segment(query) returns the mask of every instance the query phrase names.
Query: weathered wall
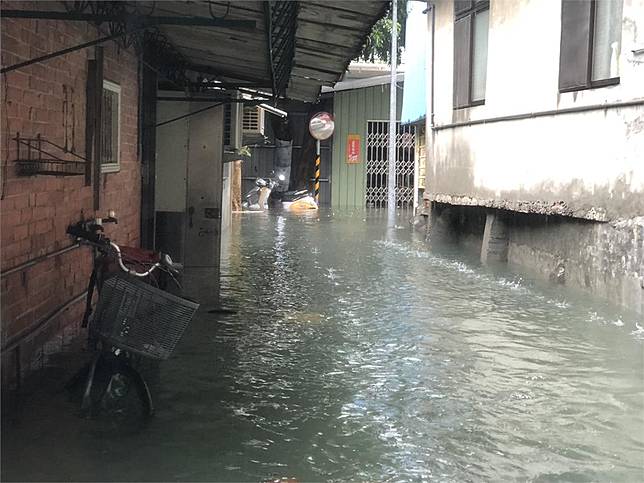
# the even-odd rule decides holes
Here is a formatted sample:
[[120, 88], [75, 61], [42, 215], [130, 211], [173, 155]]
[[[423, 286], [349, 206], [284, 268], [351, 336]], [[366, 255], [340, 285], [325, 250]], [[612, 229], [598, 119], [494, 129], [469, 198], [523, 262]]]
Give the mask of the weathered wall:
[[463, 249], [479, 253], [484, 264], [486, 259], [499, 261], [497, 257], [489, 258], [490, 252], [486, 252], [485, 227], [496, 218], [503, 224], [502, 234], [496, 233], [500, 258], [518, 269], [559, 284], [589, 292], [593, 295], [635, 312], [644, 313], [644, 216], [607, 223], [556, 216], [529, 214], [471, 206], [456, 206], [439, 203], [432, 203], [428, 236], [434, 242], [444, 242], [461, 245]]
[[594, 295], [614, 302], [633, 311], [644, 313], [644, 217], [608, 223], [601, 223], [557, 217], [541, 217], [536, 221], [518, 215], [513, 218], [508, 228], [509, 236], [508, 262], [539, 271], [541, 275], [559, 283], [586, 290]]
[[[68, 224], [79, 219], [82, 211], [86, 216], [93, 216], [92, 187], [85, 185], [83, 176], [60, 177], [46, 176], [16, 177], [13, 163], [17, 155], [15, 141], [10, 141], [18, 132], [25, 137], [40, 135], [62, 146], [66, 144], [77, 153], [85, 155], [85, 119], [87, 62], [89, 50], [85, 49], [2, 75], [2, 199], [0, 203], [2, 235], [1, 269], [3, 273], [28, 261], [51, 253], [72, 244], [65, 231]], [[34, 352], [41, 351], [45, 340], [54, 333], [60, 336], [64, 328], [77, 323], [83, 307], [81, 299], [51, 319], [57, 309], [83, 292], [88, 280], [90, 259], [88, 249], [75, 249], [63, 254], [43, 259], [24, 269], [2, 276], [2, 344], [3, 348], [45, 321], [51, 326], [35, 340], [23, 345], [22, 356], [26, 366]], [[105, 78], [121, 85], [121, 103], [120, 172], [102, 175], [101, 180], [101, 217], [109, 208], [116, 211], [120, 223], [107, 227], [108, 234], [120, 244], [137, 245], [139, 238], [140, 210], [140, 179], [137, 146], [138, 113], [137, 60], [131, 52], [119, 49], [112, 43], [105, 45]], [[2, 65], [6, 66], [96, 38], [100, 33], [86, 23], [2, 18]], [[3, 2], [3, 8], [30, 8], [30, 4]], [[3, 356], [3, 380], [11, 374], [12, 367]]]
[[490, 19], [486, 97], [484, 105], [454, 111], [452, 101], [453, 71], [453, 1], [436, 2], [434, 130], [428, 115], [428, 133], [433, 132], [431, 139], [433, 155], [427, 169], [427, 192], [432, 199], [448, 203], [489, 206], [530, 212], [553, 213], [603, 220], [644, 214], [644, 105], [547, 116], [450, 128], [449, 124], [592, 105], [644, 99], [644, 55], [635, 55], [630, 51], [644, 47], [644, 2], [640, 0], [624, 0], [621, 54], [619, 60], [620, 85], [559, 94], [558, 89], [559, 56], [561, 27], [561, 1], [525, 0], [495, 0], [490, 3]]

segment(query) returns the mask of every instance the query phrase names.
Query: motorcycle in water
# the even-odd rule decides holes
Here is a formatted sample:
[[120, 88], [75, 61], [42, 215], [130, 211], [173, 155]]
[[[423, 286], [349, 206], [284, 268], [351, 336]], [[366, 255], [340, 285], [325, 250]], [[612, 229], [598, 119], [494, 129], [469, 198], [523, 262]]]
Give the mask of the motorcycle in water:
[[285, 182], [285, 177], [280, 175], [278, 180], [271, 178], [259, 178], [255, 181], [255, 185], [245, 196], [242, 206], [243, 211], [262, 212], [268, 210], [269, 206], [269, 199], [272, 199], [274, 204], [279, 204], [284, 211], [300, 212], [302, 211], [318, 209], [318, 205], [312, 193], [307, 190], [283, 191], [279, 189]]
[[255, 182], [255, 186], [246, 194], [243, 202], [242, 203], [242, 211], [251, 211], [260, 212], [268, 210], [268, 200], [272, 191], [277, 185], [277, 181], [270, 178], [258, 178]]
[[295, 191], [287, 191], [283, 193], [281, 198], [282, 208], [287, 211], [297, 212], [309, 210], [314, 210], [318, 209], [318, 205], [313, 195], [307, 190], [297, 190]]

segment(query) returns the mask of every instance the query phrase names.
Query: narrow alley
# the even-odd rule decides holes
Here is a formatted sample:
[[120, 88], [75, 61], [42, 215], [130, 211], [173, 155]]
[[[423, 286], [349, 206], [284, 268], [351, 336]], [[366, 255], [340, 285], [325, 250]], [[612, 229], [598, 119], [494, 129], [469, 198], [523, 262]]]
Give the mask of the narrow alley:
[[61, 389], [66, 371], [52, 369], [39, 379], [37, 395], [27, 400], [15, 419], [3, 426], [2, 481], [258, 481], [287, 476], [302, 481], [511, 481], [637, 481], [641, 475], [641, 453], [644, 446], [643, 399], [644, 333], [634, 313], [630, 317], [585, 295], [517, 275], [506, 268], [489, 268], [449, 247], [428, 246], [401, 216], [395, 229], [388, 229], [384, 211], [371, 211], [350, 216], [324, 211], [300, 216], [269, 213], [235, 216], [230, 237], [223, 242], [222, 294], [224, 305], [237, 313], [209, 313], [206, 305], [190, 326], [173, 357], [163, 365], [152, 385], [158, 413], [144, 430], [124, 434], [98, 422], [77, 417], [78, 408]]
[[2, 0], [0, 7], [0, 309], [1, 481], [31, 482], [251, 482], [256, 483], [357, 482], [644, 482], [644, 0]]

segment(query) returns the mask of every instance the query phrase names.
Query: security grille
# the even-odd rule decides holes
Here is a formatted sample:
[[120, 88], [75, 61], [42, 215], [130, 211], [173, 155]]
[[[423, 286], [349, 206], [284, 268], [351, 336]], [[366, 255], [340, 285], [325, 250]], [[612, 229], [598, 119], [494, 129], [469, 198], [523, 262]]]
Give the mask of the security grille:
[[[387, 207], [388, 195], [388, 146], [389, 142], [388, 129], [389, 121], [367, 121], [367, 140], [366, 147], [367, 155], [366, 174], [367, 178], [366, 195], [366, 206], [377, 208]], [[397, 125], [396, 142], [397, 153], [396, 166], [396, 186], [395, 190], [397, 206], [401, 208], [412, 208], [414, 200], [415, 146], [415, 127], [411, 125], [401, 125], [398, 121]]]

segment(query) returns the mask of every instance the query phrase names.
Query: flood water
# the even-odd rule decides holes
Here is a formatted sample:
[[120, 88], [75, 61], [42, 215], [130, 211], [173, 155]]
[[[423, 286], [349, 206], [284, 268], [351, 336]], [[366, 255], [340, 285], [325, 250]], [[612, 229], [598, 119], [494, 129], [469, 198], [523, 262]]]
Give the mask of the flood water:
[[223, 295], [226, 306], [238, 310], [233, 314], [209, 314], [207, 300], [171, 359], [161, 364], [153, 389], [158, 414], [146, 428], [128, 433], [112, 432], [78, 417], [73, 406], [60, 391], [63, 375], [55, 371], [25, 399], [20, 415], [2, 428], [2, 480], [111, 481], [256, 481], [289, 476], [304, 481], [644, 481], [644, 322], [635, 315], [619, 311], [586, 296], [513, 274], [505, 269], [486, 268], [450, 247], [430, 247], [400, 219], [398, 229], [387, 229], [386, 219], [379, 214], [344, 216], [322, 213], [319, 218], [257, 214], [236, 217], [230, 239], [225, 244]]

